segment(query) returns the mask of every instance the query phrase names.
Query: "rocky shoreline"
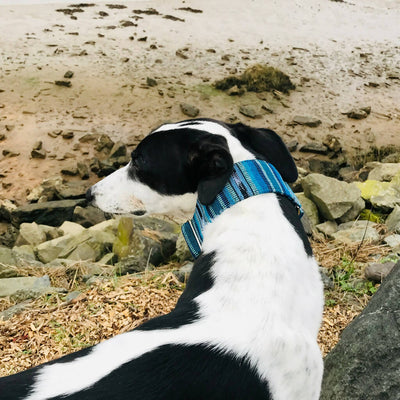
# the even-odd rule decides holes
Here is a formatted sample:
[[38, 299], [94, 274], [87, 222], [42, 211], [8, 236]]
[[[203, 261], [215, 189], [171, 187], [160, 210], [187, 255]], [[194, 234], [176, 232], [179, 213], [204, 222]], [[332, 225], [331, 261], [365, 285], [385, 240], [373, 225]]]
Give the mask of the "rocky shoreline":
[[[46, 268], [65, 267], [78, 262], [85, 268], [84, 282], [107, 271], [107, 275], [122, 275], [156, 268], [174, 261], [180, 264], [192, 260], [180, 233], [180, 227], [177, 222], [156, 216], [143, 218], [128, 216], [114, 218], [87, 204], [85, 199], [86, 181], [78, 181], [67, 183], [60, 177], [45, 180], [29, 194], [30, 204], [18, 207], [8, 200], [0, 200], [0, 218], [7, 226], [6, 232], [0, 236], [0, 296], [12, 296], [15, 302], [38, 296], [51, 289], [49, 279], [44, 276], [38, 280], [28, 277], [23, 277], [25, 268]], [[385, 246], [385, 256], [392, 262], [379, 264], [379, 253], [375, 264], [366, 267], [365, 278], [378, 284], [390, 271], [390, 267], [400, 255], [400, 163], [387, 163], [371, 162], [358, 171], [352, 171], [351, 177], [360, 179], [348, 182], [316, 173], [300, 169], [300, 177], [293, 187], [306, 212], [302, 221], [307, 233], [312, 237], [323, 235], [334, 247], [366, 243]], [[109, 168], [118, 168], [108, 160], [114, 158], [114, 145], [109, 145], [111, 156], [102, 164]], [[325, 277], [328, 287], [332, 285], [333, 275], [328, 271], [323, 272], [331, 277]], [[117, 157], [118, 163], [127, 156], [125, 149]], [[103, 170], [98, 168], [97, 173], [101, 175]]]

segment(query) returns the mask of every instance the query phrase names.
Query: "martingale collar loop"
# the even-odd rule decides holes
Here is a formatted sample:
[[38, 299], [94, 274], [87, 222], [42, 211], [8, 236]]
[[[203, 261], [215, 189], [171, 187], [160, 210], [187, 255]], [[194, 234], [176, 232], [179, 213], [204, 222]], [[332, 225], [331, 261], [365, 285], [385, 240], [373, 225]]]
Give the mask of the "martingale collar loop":
[[222, 191], [218, 194], [213, 202], [209, 205], [205, 205], [197, 201], [195, 212], [193, 218], [182, 225], [182, 232], [189, 248], [194, 258], [200, 256], [203, 239], [203, 228], [222, 212], [235, 204], [248, 198], [256, 195], [268, 193], [276, 193], [285, 196], [291, 200], [298, 210], [299, 217], [302, 217], [303, 211], [299, 201], [287, 183], [285, 183], [279, 173], [273, 165], [263, 160], [246, 160], [234, 164], [232, 174]]

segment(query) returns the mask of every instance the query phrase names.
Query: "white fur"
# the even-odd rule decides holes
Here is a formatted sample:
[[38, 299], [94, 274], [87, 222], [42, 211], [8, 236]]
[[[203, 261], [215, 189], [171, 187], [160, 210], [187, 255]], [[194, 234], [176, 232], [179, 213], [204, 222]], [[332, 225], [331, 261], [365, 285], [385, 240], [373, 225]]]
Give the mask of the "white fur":
[[196, 300], [199, 307], [200, 319], [191, 324], [174, 329], [147, 331], [134, 331], [120, 335], [97, 346], [92, 353], [75, 361], [47, 366], [41, 371], [34, 391], [26, 400], [43, 400], [61, 394], [68, 394], [90, 386], [124, 363], [165, 344], [206, 344], [241, 357], [246, 355], [261, 377], [267, 379], [274, 400], [318, 400], [322, 374], [322, 359], [316, 340], [321, 319], [323, 302], [322, 288], [317, 265], [314, 260], [306, 255], [302, 241], [284, 216], [274, 193], [254, 197], [237, 204], [220, 215], [205, 228], [203, 248], [205, 252], [217, 251], [217, 256], [212, 271], [215, 281], [211, 289], [198, 296]]

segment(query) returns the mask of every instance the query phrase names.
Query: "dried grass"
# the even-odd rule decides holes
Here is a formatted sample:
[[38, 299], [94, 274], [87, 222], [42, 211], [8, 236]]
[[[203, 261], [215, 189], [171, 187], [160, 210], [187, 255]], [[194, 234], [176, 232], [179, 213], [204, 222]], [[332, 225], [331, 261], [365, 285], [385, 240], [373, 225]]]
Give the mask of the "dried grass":
[[[50, 274], [52, 285], [71, 289], [79, 289], [82, 293], [72, 301], [66, 303], [64, 294], [56, 294], [45, 296], [32, 302], [27, 310], [7, 321], [0, 321], [0, 377], [20, 371], [94, 344], [118, 334], [131, 330], [150, 318], [167, 313], [174, 307], [184, 287], [171, 271], [176, 266], [168, 266], [163, 270], [137, 275], [104, 278], [93, 286], [88, 288], [82, 284], [81, 276], [87, 272], [81, 264], [77, 263], [67, 268], [50, 269], [27, 268], [25, 274], [41, 276], [45, 273]], [[325, 356], [336, 344], [342, 331], [362, 310], [368, 301], [369, 295], [358, 296], [334, 290], [329, 293], [329, 298], [334, 300], [334, 306], [325, 307], [323, 321], [318, 340], [322, 352]], [[361, 246], [337, 246], [323, 239], [319, 238], [312, 243], [316, 258], [321, 265], [329, 269], [339, 266], [344, 257], [353, 257], [355, 263], [363, 263], [375, 260], [377, 255], [385, 256], [389, 250], [385, 247], [365, 243]], [[9, 299], [3, 297], [0, 301], [0, 309], [6, 309], [12, 305]]]
[[60, 294], [35, 300], [26, 311], [6, 321], [0, 321], [0, 376], [6, 375], [20, 371], [94, 344], [103, 340], [132, 329], [149, 319], [168, 312], [174, 307], [184, 287], [170, 271], [160, 273], [148, 273], [145, 277], [131, 276], [105, 280], [86, 290], [70, 302], [65, 302]]

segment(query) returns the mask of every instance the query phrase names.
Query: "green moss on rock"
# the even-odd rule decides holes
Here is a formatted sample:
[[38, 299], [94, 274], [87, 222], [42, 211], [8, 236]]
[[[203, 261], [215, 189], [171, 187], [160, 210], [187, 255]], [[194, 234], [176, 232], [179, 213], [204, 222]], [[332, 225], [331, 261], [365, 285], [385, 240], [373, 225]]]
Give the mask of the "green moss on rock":
[[242, 75], [238, 76], [233, 75], [218, 81], [215, 84], [215, 88], [221, 90], [227, 90], [235, 86], [241, 88], [243, 85], [248, 91], [259, 92], [277, 90], [287, 94], [291, 90], [295, 89], [295, 85], [291, 81], [288, 75], [273, 67], [257, 64], [246, 69]]

